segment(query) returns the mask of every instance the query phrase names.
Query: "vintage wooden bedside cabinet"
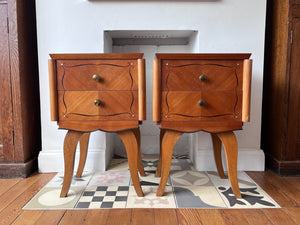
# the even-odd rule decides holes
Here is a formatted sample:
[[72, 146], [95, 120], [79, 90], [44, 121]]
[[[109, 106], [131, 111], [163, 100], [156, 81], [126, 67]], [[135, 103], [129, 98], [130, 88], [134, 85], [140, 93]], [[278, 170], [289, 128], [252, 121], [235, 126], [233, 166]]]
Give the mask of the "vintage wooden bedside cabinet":
[[144, 196], [139, 181], [138, 170], [143, 177], [145, 175], [141, 161], [140, 148], [140, 137], [139, 124], [146, 119], [145, 72], [145, 62], [142, 58], [144, 54], [131, 54], [50, 54], [49, 64], [51, 117], [51, 121], [57, 121], [59, 128], [68, 130], [64, 142], [64, 151], [65, 173], [63, 185], [60, 197], [65, 197], [68, 192], [73, 173], [75, 152], [78, 141], [80, 142], [80, 157], [78, 169], [76, 177], [80, 177], [82, 173], [86, 159], [89, 138], [90, 132], [97, 130], [109, 132], [117, 132], [126, 147], [131, 177], [138, 196]]
[[225, 178], [224, 172], [221, 159], [221, 143], [224, 144], [228, 170], [228, 174], [233, 192], [237, 198], [241, 198], [237, 177], [237, 165], [238, 147], [236, 138], [233, 131], [242, 129], [243, 122], [249, 121], [250, 101], [250, 91], [252, 60], [249, 60], [250, 54], [156, 54], [153, 67], [154, 74], [153, 81], [153, 120], [161, 125], [161, 149], [159, 165], [155, 176], [161, 176], [160, 184], [157, 192], [157, 196], [162, 196], [169, 174], [173, 149], [180, 136], [185, 132], [190, 132], [205, 131], [210, 133], [213, 144], [215, 161], [220, 178]]

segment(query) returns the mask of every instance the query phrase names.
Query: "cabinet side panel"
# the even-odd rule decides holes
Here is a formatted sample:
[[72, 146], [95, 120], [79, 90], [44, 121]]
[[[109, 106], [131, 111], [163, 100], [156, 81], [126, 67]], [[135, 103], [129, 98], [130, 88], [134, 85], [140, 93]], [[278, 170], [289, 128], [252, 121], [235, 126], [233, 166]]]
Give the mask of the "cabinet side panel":
[[300, 0], [293, 0], [293, 4], [300, 4]]
[[288, 133], [287, 144], [286, 159], [292, 159], [292, 160], [296, 159], [300, 160], [300, 58], [299, 54], [300, 50], [300, 19], [298, 18], [293, 20], [293, 42], [291, 52], [291, 59], [290, 82], [289, 96], [288, 127]]
[[143, 59], [138, 59], [138, 98], [139, 118], [140, 121], [146, 120], [146, 87], [145, 68], [145, 60]]
[[0, 162], [5, 161], [13, 161], [14, 157], [13, 135], [12, 131], [13, 131], [12, 109], [11, 92], [11, 81], [9, 65], [9, 56], [8, 41], [7, 18], [7, 4], [1, 4], [0, 7], [0, 53], [1, 51], [0, 58], [0, 82], [1, 86], [0, 93], [0, 97], [1, 103], [0, 101], [1, 123], [0, 131], [1, 136], [0, 143]]
[[158, 122], [160, 121], [161, 101], [161, 77], [160, 66], [160, 62], [157, 58], [156, 60], [153, 60], [153, 121]]
[[15, 135], [14, 140], [15, 147], [14, 154], [14, 162], [18, 162], [23, 163], [35, 158], [36, 158], [41, 147], [40, 107], [38, 65], [37, 58], [36, 23], [35, 12], [35, 0], [19, 1], [9, 0], [8, 3], [9, 27], [9, 36], [10, 58], [13, 108], [14, 126], [14, 131]]
[[242, 113], [242, 121], [245, 122], [249, 122], [250, 120], [250, 109], [251, 91], [251, 83], [252, 65], [252, 60], [250, 60], [246, 59], [245, 61], [244, 59], [243, 74], [243, 94]]
[[286, 138], [287, 120], [287, 115], [288, 79], [287, 75], [288, 65], [288, 46], [290, 42], [288, 38], [289, 26], [288, 27], [289, 11], [289, 0], [276, 0], [268, 2], [267, 28], [266, 35], [266, 47], [264, 79], [263, 113], [262, 118], [263, 123], [262, 128], [262, 147], [266, 153], [277, 159], [283, 159], [285, 154], [286, 146], [285, 142]]
[[49, 79], [50, 100], [50, 107], [51, 121], [57, 121], [58, 119], [58, 115], [57, 96], [57, 80], [56, 73], [55, 60], [51, 59], [48, 60]]

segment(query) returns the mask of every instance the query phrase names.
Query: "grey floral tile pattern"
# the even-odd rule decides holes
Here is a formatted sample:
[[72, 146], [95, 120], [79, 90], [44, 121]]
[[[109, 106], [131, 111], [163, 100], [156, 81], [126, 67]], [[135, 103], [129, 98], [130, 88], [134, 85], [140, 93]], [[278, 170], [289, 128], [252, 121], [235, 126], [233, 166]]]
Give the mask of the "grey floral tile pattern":
[[[141, 186], [158, 186], [160, 181], [160, 177], [155, 177], [155, 171], [149, 171], [145, 172], [146, 174], [146, 176], [140, 176], [140, 178], [139, 178]], [[171, 185], [171, 181], [170, 176], [167, 182], [166, 186], [170, 186]], [[131, 178], [130, 181], [130, 185], [132, 186], [133, 184]]]
[[157, 198], [156, 193], [160, 181], [160, 177], [155, 177], [155, 173], [158, 163], [158, 157], [148, 157], [143, 156], [143, 164], [146, 174], [145, 178], [140, 176], [140, 182], [144, 193], [144, 197], [138, 197], [136, 194], [130, 178], [128, 163], [126, 159], [113, 159], [107, 171], [93, 174], [84, 173], [80, 178], [73, 177], [71, 187], [67, 197], [63, 199], [59, 197], [63, 180], [63, 173], [59, 173], [24, 206], [23, 209], [91, 209], [114, 208], [280, 208], [280, 206], [244, 172], [238, 172], [238, 180], [241, 192], [242, 199], [236, 199], [231, 189], [230, 183], [228, 179], [221, 179], [216, 172], [212, 171], [207, 172], [201, 171], [195, 171], [191, 161], [185, 157], [177, 157], [173, 158], [168, 181], [163, 196]]
[[172, 185], [175, 186], [195, 186], [208, 185], [212, 186], [212, 184], [209, 178], [206, 174], [205, 172], [195, 171], [177, 171], [175, 172], [171, 172], [171, 177]]
[[227, 208], [224, 202], [219, 196], [217, 191], [214, 186], [177, 186], [175, 187], [174, 188], [174, 193], [176, 201], [177, 207], [180, 208]]

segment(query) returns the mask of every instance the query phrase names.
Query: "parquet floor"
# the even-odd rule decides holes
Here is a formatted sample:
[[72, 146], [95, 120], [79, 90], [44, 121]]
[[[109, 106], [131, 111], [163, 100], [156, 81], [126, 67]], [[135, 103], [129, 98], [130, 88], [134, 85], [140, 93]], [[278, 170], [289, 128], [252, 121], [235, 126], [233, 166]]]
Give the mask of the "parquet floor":
[[268, 224], [281, 225], [300, 224], [300, 177], [280, 177], [270, 171], [264, 172], [247, 172], [247, 174], [265, 190], [282, 208], [280, 209], [118, 209], [96, 210], [33, 210], [35, 211], [22, 210], [22, 208], [43, 186], [53, 178], [55, 174], [37, 174], [25, 179], [18, 178], [14, 179], [0, 179], [0, 225], [15, 224], [27, 225], [34, 224], [61, 224], [73, 225], [82, 224], [98, 224], [103, 225], [110, 224], [155, 225], [181, 224], [182, 225], [190, 224], [194, 225], [201, 224], [236, 224], [240, 225], [249, 224], [253, 225]]

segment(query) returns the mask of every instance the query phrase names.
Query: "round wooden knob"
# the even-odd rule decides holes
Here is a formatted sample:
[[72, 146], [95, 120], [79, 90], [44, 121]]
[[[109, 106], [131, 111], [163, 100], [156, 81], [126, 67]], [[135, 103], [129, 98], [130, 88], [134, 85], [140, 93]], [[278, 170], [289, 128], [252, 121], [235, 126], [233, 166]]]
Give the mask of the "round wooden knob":
[[100, 106], [101, 104], [101, 100], [98, 99], [94, 100], [95, 107], [96, 106]]
[[202, 82], [203, 82], [207, 80], [207, 76], [203, 74], [199, 76], [199, 80]]
[[97, 74], [94, 74], [92, 77], [93, 80], [96, 81], [100, 81], [101, 77]]
[[198, 105], [201, 107], [205, 106], [206, 104], [205, 100], [201, 100], [203, 99], [199, 100]]

